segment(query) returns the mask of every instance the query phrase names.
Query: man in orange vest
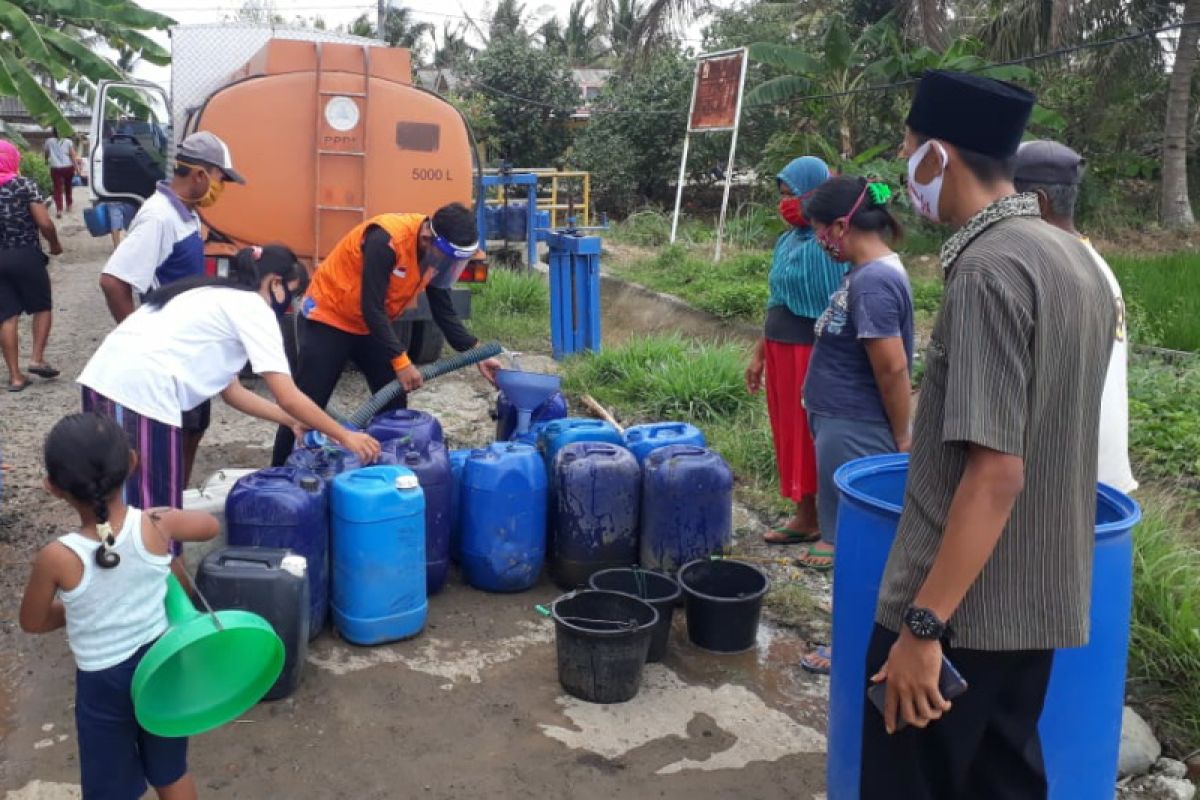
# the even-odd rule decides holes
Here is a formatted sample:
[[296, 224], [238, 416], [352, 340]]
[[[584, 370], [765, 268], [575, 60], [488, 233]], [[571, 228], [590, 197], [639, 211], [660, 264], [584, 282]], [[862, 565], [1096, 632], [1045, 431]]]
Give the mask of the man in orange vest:
[[[362, 223], [345, 236], [319, 265], [301, 305], [298, 323], [298, 361], [295, 378], [297, 386], [322, 408], [327, 404], [348, 361], [353, 361], [365, 377], [372, 394], [396, 379], [408, 393], [421, 387], [423, 380], [391, 324], [425, 292], [433, 317], [452, 347], [461, 353], [479, 343], [458, 318], [449, 292], [469, 261], [478, 255], [478, 238], [474, 214], [459, 202], [440, 208], [431, 218], [421, 214], [383, 214]], [[274, 444], [273, 465], [282, 465], [295, 446], [292, 430], [280, 427]], [[480, 372], [492, 383], [501, 364], [494, 358], [479, 363]], [[405, 392], [387, 408], [406, 407]]]

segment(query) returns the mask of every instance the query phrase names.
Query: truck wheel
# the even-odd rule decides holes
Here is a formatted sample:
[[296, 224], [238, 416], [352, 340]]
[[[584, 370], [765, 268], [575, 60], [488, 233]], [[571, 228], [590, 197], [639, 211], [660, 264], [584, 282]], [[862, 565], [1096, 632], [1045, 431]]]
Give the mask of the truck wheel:
[[414, 363], [419, 365], [434, 362], [440, 357], [445, 342], [443, 333], [436, 323], [431, 321], [409, 323], [412, 327], [410, 342], [407, 351], [410, 358]]

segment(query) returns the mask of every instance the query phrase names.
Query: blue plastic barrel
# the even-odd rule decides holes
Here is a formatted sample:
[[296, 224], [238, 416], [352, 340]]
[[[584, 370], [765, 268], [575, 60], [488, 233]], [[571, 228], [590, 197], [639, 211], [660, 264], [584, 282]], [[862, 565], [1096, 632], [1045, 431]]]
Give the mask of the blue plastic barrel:
[[692, 445], [704, 448], [707, 444], [704, 434], [696, 427], [688, 423], [676, 422], [660, 422], [629, 427], [625, 432], [625, 445], [635, 456], [639, 464], [643, 463], [648, 455], [656, 449], [672, 445]]
[[1099, 487], [1090, 614], [1090, 636], [1087, 646], [1056, 651], [1039, 729], [1046, 763], [1050, 800], [1110, 796], [1117, 778], [1132, 603], [1133, 539], [1131, 532], [1142, 516], [1136, 501], [1103, 483]]
[[[509, 400], [504, 392], [499, 392], [496, 401], [495, 411], [497, 424], [496, 429], [496, 441], [502, 441], [513, 440], [518, 423], [518, 413], [516, 408]], [[568, 411], [566, 399], [561, 392], [557, 392], [533, 410], [531, 418], [531, 426], [556, 420], [566, 418]]]
[[411, 470], [418, 478], [425, 497], [425, 517], [427, 581], [427, 594], [434, 595], [441, 591], [445, 583], [449, 568], [450, 533], [453, 481], [449, 458], [444, 444], [434, 441], [423, 446], [401, 439], [395, 439], [383, 444], [383, 453], [393, 459], [393, 463]]
[[674, 574], [685, 563], [723, 552], [732, 541], [733, 472], [721, 456], [705, 448], [688, 445], [672, 445], [652, 451], [644, 463], [639, 550], [641, 567]]
[[288, 457], [284, 465], [307, 470], [314, 473], [326, 482], [330, 482], [341, 473], [360, 469], [363, 465], [353, 453], [334, 443], [321, 446], [307, 446], [296, 448]]
[[[1051, 800], [1111, 797], [1116, 777], [1132, 588], [1132, 529], [1141, 517], [1136, 502], [1103, 484], [1098, 489], [1091, 617], [1092, 640], [1084, 648], [1057, 651], [1040, 728]], [[859, 796], [862, 724], [867, 683], [865, 656], [874, 621], [879, 586], [899, 520], [908, 470], [908, 455], [891, 454], [850, 461], [834, 473], [840, 495], [833, 603], [836, 646], [833, 650], [828, 731], [827, 790], [829, 800], [856, 800]]]
[[418, 446], [422, 447], [432, 441], [444, 442], [443, 430], [439, 421], [427, 412], [410, 409], [398, 409], [377, 415], [369, 424], [367, 431], [381, 443], [398, 438], [409, 437], [410, 441]]
[[329, 574], [328, 570], [329, 526], [327, 488], [324, 482], [311, 471], [285, 466], [266, 469], [244, 476], [235, 483], [227, 496], [225, 511], [227, 544], [232, 547], [257, 547], [286, 549], [306, 558], [309, 589], [308, 639], [315, 638], [323, 628], [328, 615]]
[[641, 471], [636, 459], [626, 448], [608, 443], [580, 442], [564, 446], [556, 456], [554, 482], [557, 487], [553, 531], [550, 541], [550, 571], [556, 583], [567, 589], [585, 586], [593, 573], [606, 569], [635, 566], [638, 558], [638, 533], [641, 485]]
[[331, 497], [332, 537], [332, 610], [335, 627], [344, 639], [357, 645], [372, 645], [414, 636], [423, 628], [427, 615], [425, 545], [425, 503], [418, 479], [410, 470], [397, 466], [371, 466], [335, 477]]
[[462, 518], [461, 491], [463, 469], [473, 449], [449, 450], [448, 457], [452, 476], [451, 491], [450, 536], [449, 552], [451, 560], [455, 563], [461, 563]]
[[547, 483], [544, 465], [536, 449], [531, 446], [517, 443], [496, 443], [485, 449], [474, 451], [465, 464], [461, 489], [462, 516], [462, 570], [469, 584], [484, 591], [503, 592], [523, 591], [537, 583], [544, 561], [546, 545]]

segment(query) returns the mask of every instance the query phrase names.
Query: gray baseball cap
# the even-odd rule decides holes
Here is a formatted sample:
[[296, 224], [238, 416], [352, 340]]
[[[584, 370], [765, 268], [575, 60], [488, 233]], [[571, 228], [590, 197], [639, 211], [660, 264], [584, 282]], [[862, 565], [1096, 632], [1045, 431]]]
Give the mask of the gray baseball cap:
[[190, 164], [215, 167], [221, 171], [226, 179], [243, 185], [247, 182], [233, 167], [229, 147], [218, 137], [209, 131], [199, 131], [186, 137], [177, 149], [176, 160]]
[[1080, 182], [1084, 160], [1077, 152], [1063, 144], [1048, 140], [1035, 140], [1023, 143], [1019, 148], [1016, 156], [1015, 179], [1024, 183], [1076, 185]]

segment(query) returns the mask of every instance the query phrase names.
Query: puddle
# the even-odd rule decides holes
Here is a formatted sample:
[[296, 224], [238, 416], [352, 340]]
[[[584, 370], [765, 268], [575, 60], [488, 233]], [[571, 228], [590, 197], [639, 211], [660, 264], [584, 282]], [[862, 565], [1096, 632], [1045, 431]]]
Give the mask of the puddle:
[[458, 682], [465, 680], [477, 684], [482, 682], [482, 674], [489, 667], [515, 659], [531, 647], [554, 642], [554, 630], [552, 624], [524, 621], [520, 623], [525, 632], [513, 636], [491, 641], [485, 649], [462, 642], [453, 642], [435, 638], [422, 639], [417, 642], [370, 648], [353, 648], [337, 645], [319, 647], [308, 655], [308, 661], [315, 666], [341, 676], [384, 664], [401, 664], [413, 670], [445, 679], [447, 683], [441, 688], [449, 690]]
[[569, 696], [561, 696], [556, 701], [575, 728], [544, 725], [539, 726], [544, 734], [574, 749], [585, 749], [608, 759], [614, 759], [651, 742], [670, 737], [689, 739], [689, 724], [699, 715], [705, 715], [734, 740], [733, 744], [699, 759], [685, 758], [660, 766], [655, 774], [666, 775], [695, 770], [704, 771], [741, 768], [753, 762], [767, 762], [797, 754], [824, 754], [826, 747], [825, 736], [813, 728], [798, 723], [785, 713], [769, 706], [761, 697], [744, 686], [728, 683], [715, 688], [688, 684], [669, 668], [660, 664], [646, 665], [639, 696], [626, 703], [607, 705], [589, 703]]

